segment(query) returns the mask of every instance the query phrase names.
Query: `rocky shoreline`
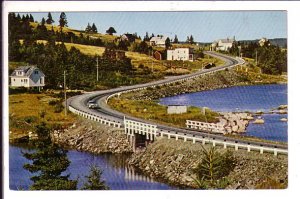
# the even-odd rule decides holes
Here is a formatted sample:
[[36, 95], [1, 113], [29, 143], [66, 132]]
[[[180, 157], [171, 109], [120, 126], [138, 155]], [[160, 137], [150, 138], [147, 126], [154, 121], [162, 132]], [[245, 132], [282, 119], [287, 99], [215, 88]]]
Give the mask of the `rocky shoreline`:
[[127, 138], [122, 129], [108, 127], [92, 121], [80, 119], [70, 127], [61, 131], [57, 130], [51, 133], [52, 141], [60, 145], [65, 148], [75, 149], [79, 151], [83, 151], [90, 152], [95, 154], [104, 153], [129, 153], [133, 152], [132, 148]]
[[[154, 88], [149, 88], [145, 90], [136, 91], [121, 95], [122, 98], [133, 100], [156, 100], [165, 97], [173, 96], [186, 93], [190, 93], [208, 90], [211, 90], [225, 88], [242, 85], [253, 85], [258, 83], [252, 80], [246, 74], [237, 72], [234, 70], [226, 70], [224, 71], [220, 71], [193, 79], [182, 82], [173, 83], [167, 86], [157, 86]], [[275, 82], [263, 81], [259, 84], [277, 83]]]
[[[179, 186], [184, 188], [193, 189], [197, 188], [197, 185], [194, 180], [195, 176], [192, 171], [201, 160], [202, 148], [199, 143], [193, 144], [179, 140], [178, 141], [170, 139], [160, 138], [158, 140], [151, 144], [144, 150], [138, 152], [132, 155], [128, 163], [141, 170], [145, 174], [169, 184]], [[282, 188], [287, 187], [287, 156], [280, 156], [276, 157], [272, 154], [259, 154], [255, 152], [250, 153], [242, 150], [236, 151], [232, 149], [233, 155], [237, 162], [233, 171], [228, 175], [229, 182], [225, 189], [252, 189], [261, 187], [261, 183], [265, 182], [267, 183], [270, 179], [276, 182], [278, 186]], [[226, 150], [221, 148], [218, 151], [223, 152]], [[211, 147], [210, 145], [206, 145], [206, 147]]]

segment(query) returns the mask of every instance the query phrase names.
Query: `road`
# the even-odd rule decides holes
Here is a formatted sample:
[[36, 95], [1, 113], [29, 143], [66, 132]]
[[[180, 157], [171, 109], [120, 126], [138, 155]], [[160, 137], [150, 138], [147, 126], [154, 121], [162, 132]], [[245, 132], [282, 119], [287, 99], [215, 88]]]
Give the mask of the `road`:
[[[226, 63], [221, 66], [212, 68], [210, 69], [200, 70], [194, 73], [180, 76], [170, 77], [157, 81], [137, 85], [121, 87], [113, 89], [101, 91], [97, 91], [73, 97], [68, 100], [68, 105], [78, 110], [97, 116], [116, 122], [123, 124], [124, 116], [128, 119], [143, 122], [150, 124], [157, 125], [158, 133], [160, 129], [161, 130], [171, 132], [178, 135], [189, 135], [192, 137], [205, 137], [209, 139], [220, 140], [224, 140], [237, 143], [248, 144], [267, 147], [271, 147], [281, 149], [287, 149], [287, 145], [279, 145], [261, 142], [255, 141], [245, 141], [240, 139], [227, 137], [228, 136], [219, 135], [191, 130], [173, 127], [168, 126], [137, 118], [125, 115], [125, 114], [112, 109], [107, 105], [107, 99], [111, 96], [121, 92], [125, 92], [129, 90], [138, 89], [144, 89], [144, 88], [163, 84], [167, 84], [192, 78], [218, 71], [233, 67], [242, 63], [243, 63], [243, 60], [212, 52], [205, 52], [205, 54], [221, 59]], [[90, 100], [96, 101], [99, 105], [100, 109], [89, 109], [87, 106], [87, 102]]]

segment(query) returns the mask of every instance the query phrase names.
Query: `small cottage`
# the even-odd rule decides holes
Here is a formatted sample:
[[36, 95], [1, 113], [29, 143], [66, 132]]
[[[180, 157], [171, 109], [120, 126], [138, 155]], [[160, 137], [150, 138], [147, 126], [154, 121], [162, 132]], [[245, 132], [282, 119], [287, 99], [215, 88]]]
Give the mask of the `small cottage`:
[[36, 87], [40, 89], [41, 88], [45, 86], [45, 76], [43, 72], [38, 68], [34, 66], [23, 66], [14, 70], [10, 77], [11, 86], [14, 87], [22, 87], [31, 88]]
[[167, 112], [169, 114], [179, 114], [186, 113], [187, 111], [187, 106], [181, 105], [168, 105]]

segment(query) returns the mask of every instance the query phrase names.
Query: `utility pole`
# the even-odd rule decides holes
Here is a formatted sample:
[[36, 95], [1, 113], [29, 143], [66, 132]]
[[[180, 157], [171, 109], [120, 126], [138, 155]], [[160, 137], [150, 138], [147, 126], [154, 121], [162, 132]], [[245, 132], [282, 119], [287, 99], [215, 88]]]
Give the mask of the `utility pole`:
[[98, 55], [96, 60], [97, 64], [97, 83], [99, 81], [99, 77], [98, 68]]
[[255, 58], [256, 62], [255, 61], [256, 65], [257, 67], [257, 49], [256, 52], [256, 60]]
[[152, 53], [152, 74], [153, 72], [153, 50], [151, 51]]
[[65, 113], [65, 117], [67, 114], [67, 103], [66, 88], [66, 72], [64, 69], [64, 92], [65, 106], [65, 112], [64, 110]]

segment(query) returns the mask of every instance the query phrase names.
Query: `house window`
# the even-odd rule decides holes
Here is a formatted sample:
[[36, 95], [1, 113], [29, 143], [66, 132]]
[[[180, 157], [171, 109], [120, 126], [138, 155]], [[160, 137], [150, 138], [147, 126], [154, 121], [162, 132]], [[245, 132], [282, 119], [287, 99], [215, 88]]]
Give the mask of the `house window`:
[[38, 73], [37, 69], [35, 72], [34, 70], [34, 74], [38, 74]]
[[15, 79], [12, 80], [15, 82]]
[[40, 78], [40, 84], [42, 84], [42, 78]]
[[21, 79], [21, 82], [23, 82], [23, 79]]

